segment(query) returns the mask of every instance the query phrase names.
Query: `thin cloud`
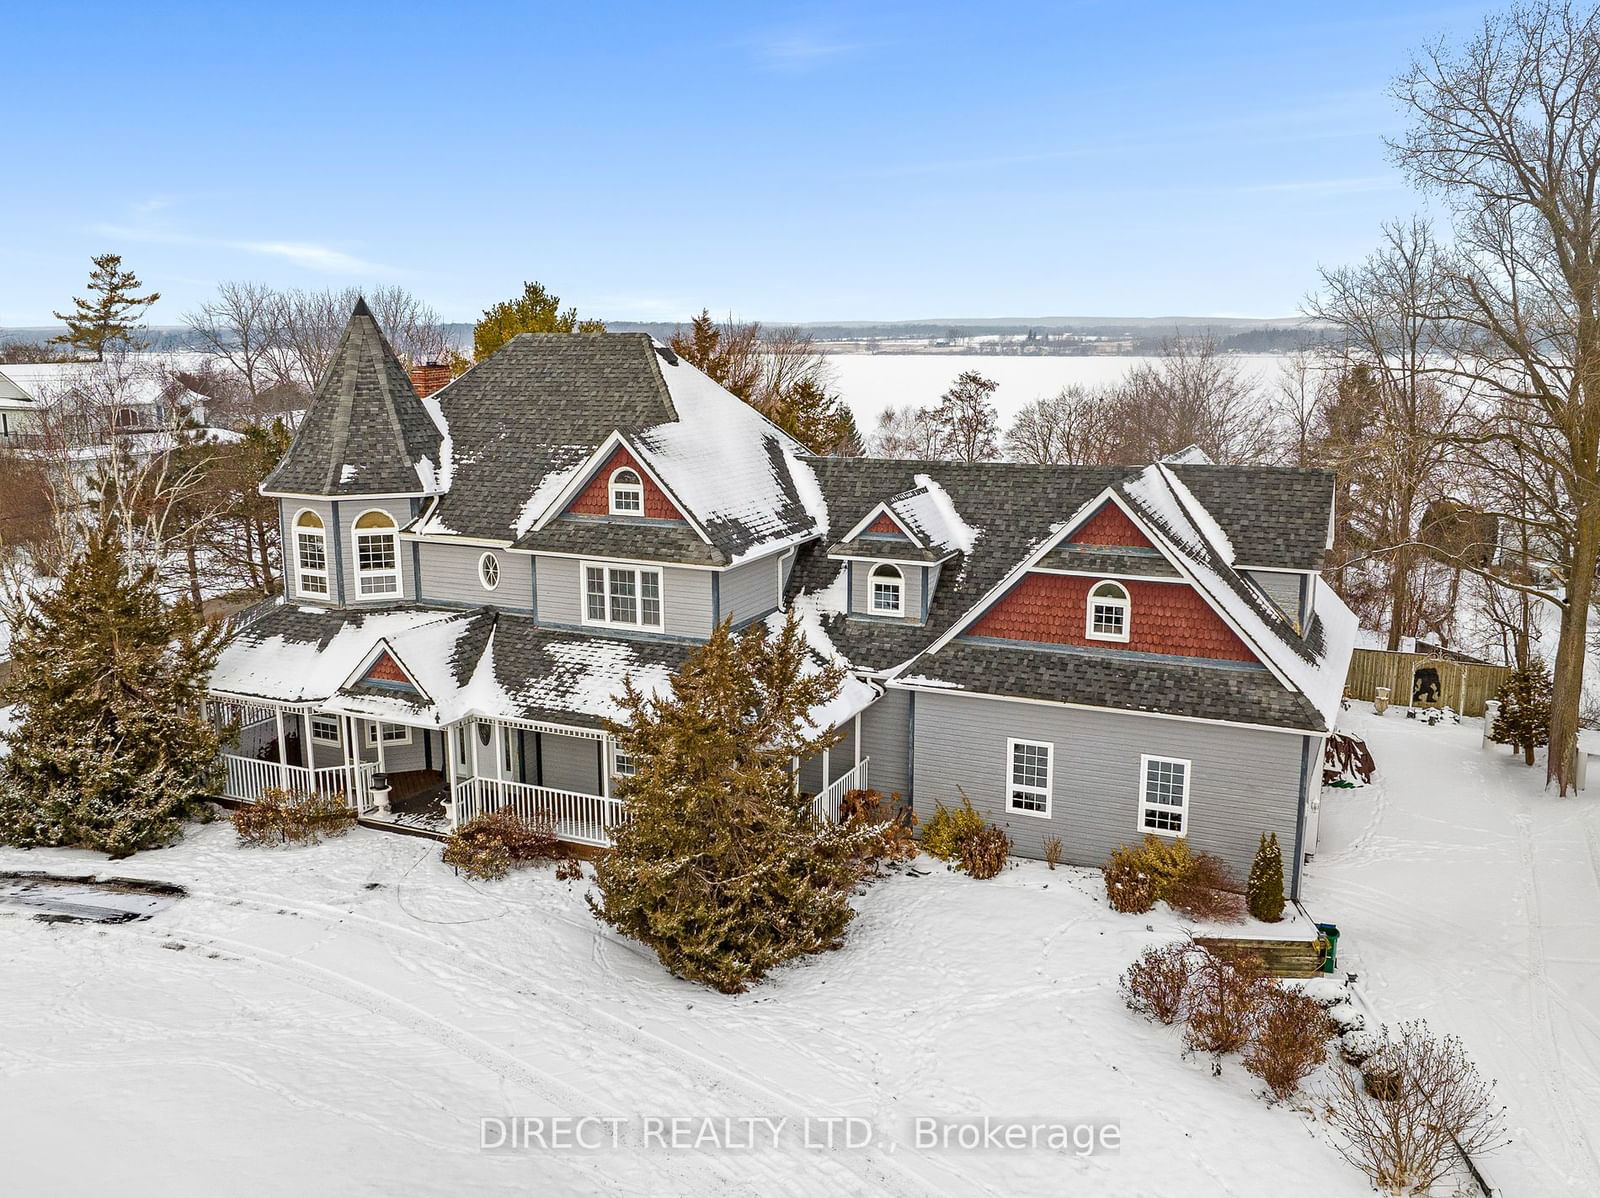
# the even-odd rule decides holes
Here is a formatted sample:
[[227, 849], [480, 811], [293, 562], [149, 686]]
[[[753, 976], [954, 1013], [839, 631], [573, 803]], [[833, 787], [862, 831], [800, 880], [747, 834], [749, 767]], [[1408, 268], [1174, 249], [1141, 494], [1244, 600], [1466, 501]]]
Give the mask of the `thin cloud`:
[[1337, 194], [1380, 191], [1396, 189], [1400, 184], [1393, 176], [1363, 176], [1359, 177], [1313, 180], [1296, 180], [1265, 183], [1241, 186], [1237, 190], [1242, 193], [1282, 193]]
[[758, 64], [771, 72], [796, 73], [814, 69], [830, 61], [854, 54], [866, 48], [865, 43], [830, 38], [811, 31], [784, 31], [759, 35], [750, 39], [747, 43]]
[[371, 262], [333, 247], [308, 242], [243, 240], [205, 237], [168, 230], [141, 228], [98, 223], [91, 230], [97, 234], [145, 243], [185, 245], [232, 250], [285, 260], [304, 269], [318, 273], [334, 275], [365, 274], [399, 274], [394, 268]]

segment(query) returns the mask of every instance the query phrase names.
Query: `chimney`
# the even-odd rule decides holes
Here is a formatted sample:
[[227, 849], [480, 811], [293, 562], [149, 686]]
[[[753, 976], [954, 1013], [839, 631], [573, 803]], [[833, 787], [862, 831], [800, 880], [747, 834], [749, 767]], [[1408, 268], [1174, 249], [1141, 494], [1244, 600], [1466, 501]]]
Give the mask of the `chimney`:
[[425, 398], [442, 388], [451, 381], [450, 365], [440, 362], [429, 361], [410, 367], [409, 378], [418, 397]]

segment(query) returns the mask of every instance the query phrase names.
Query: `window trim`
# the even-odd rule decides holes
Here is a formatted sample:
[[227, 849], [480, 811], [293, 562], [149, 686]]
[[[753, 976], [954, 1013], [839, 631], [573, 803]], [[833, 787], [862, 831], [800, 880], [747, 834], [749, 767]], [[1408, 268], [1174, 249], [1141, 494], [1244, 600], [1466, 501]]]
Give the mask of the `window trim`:
[[[327, 745], [337, 746], [342, 744], [341, 722], [339, 717], [313, 713], [310, 715], [311, 737], [313, 743]], [[329, 738], [318, 733], [318, 722], [330, 723], [333, 727], [333, 736]]]
[[[903, 570], [893, 563], [880, 561], [874, 564], [867, 576], [867, 614], [882, 617], [905, 617], [905, 602], [906, 580]], [[894, 582], [896, 605], [894, 609], [879, 608], [876, 601], [876, 580], [880, 571], [892, 572], [895, 578]]]
[[407, 745], [412, 744], [412, 729], [410, 725], [397, 724], [369, 719], [366, 723], [366, 742], [369, 747], [378, 745], [377, 731], [380, 726], [386, 729], [398, 729], [404, 734], [399, 737], [384, 737], [383, 742], [384, 746]]
[[[1124, 584], [1114, 579], [1103, 578], [1096, 581], [1088, 588], [1085, 605], [1085, 637], [1091, 640], [1121, 643], [1129, 643], [1131, 632], [1131, 595]], [[1120, 634], [1097, 631], [1095, 627], [1095, 606], [1113, 607], [1120, 610], [1122, 630]], [[1096, 590], [1107, 585], [1114, 587], [1120, 592], [1120, 598], [1096, 598]]]
[[[1006, 744], [1005, 773], [1005, 811], [1010, 814], [1050, 819], [1053, 805], [1054, 767], [1054, 743], [1017, 738], [1008, 738]], [[1045, 749], [1046, 782], [1043, 788], [1017, 783], [1015, 779], [1015, 752], [1018, 745]], [[1043, 796], [1044, 810], [1034, 810], [1015, 806], [1013, 800], [1016, 789]]]
[[[614, 778], [632, 777], [637, 774], [637, 762], [613, 740], [611, 746], [611, 773]], [[628, 768], [625, 772], [620, 765], [625, 759], [628, 763]]]
[[[1193, 784], [1193, 760], [1153, 754], [1141, 754], [1140, 759], [1138, 788], [1139, 800], [1136, 827], [1141, 834], [1151, 834], [1171, 838], [1184, 838], [1190, 833]], [[1149, 766], [1153, 762], [1181, 765], [1184, 769], [1183, 803], [1177, 807], [1162, 803], [1151, 803], [1149, 799]], [[1180, 826], [1176, 829], [1165, 829], [1146, 826], [1146, 813], [1151, 810], [1167, 813], [1177, 812]]]
[[[579, 600], [579, 613], [582, 624], [587, 626], [621, 628], [660, 633], [665, 631], [666, 595], [664, 568], [656, 565], [623, 561], [611, 562], [581, 559], [578, 574]], [[635, 612], [641, 618], [644, 608], [640, 577], [647, 572], [656, 576], [657, 603], [660, 619], [656, 624], [611, 620], [612, 573], [626, 571], [635, 573]], [[603, 571], [606, 603], [606, 617], [602, 619], [592, 617], [589, 610], [588, 576], [591, 569]]]
[[[381, 602], [404, 598], [404, 587], [402, 575], [398, 521], [392, 513], [380, 508], [372, 508], [359, 512], [351, 524], [352, 565], [354, 572], [354, 602]], [[362, 569], [360, 537], [387, 535], [393, 543], [395, 566], [391, 569]], [[388, 531], [373, 529], [360, 529], [360, 521], [370, 514], [379, 514], [389, 521]], [[395, 589], [379, 592], [365, 592], [362, 585], [365, 580], [393, 578]]]
[[[297, 595], [326, 600], [332, 598], [332, 577], [328, 565], [328, 540], [326, 523], [321, 514], [306, 506], [296, 511], [290, 526], [294, 549], [295, 579]], [[304, 535], [320, 539], [323, 561], [321, 570], [306, 568], [302, 562], [300, 539], [302, 532], [300, 521], [307, 514], [318, 520], [319, 528], [304, 530]], [[304, 581], [307, 576], [320, 577], [323, 583], [321, 592], [307, 588]]]
[[[612, 515], [643, 517], [645, 513], [645, 497], [642, 473], [635, 467], [624, 465], [613, 470], [608, 478], [608, 513]], [[619, 508], [617, 501], [619, 492], [629, 493], [637, 496], [637, 508]], [[618, 475], [624, 473], [631, 474], [635, 481], [631, 483], [618, 483]]]
[[[492, 552], [485, 552], [480, 557], [478, 563], [478, 577], [483, 589], [491, 592], [497, 590], [502, 576], [498, 556]], [[492, 565], [493, 575], [491, 582], [489, 569]]]

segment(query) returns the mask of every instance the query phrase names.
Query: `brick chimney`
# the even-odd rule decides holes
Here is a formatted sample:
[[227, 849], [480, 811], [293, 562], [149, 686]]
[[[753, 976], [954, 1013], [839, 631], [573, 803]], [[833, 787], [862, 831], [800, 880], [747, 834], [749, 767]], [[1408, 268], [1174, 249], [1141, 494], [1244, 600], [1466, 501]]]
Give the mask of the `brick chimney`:
[[449, 365], [441, 362], [426, 362], [411, 367], [408, 373], [415, 392], [419, 398], [425, 398], [439, 390], [451, 381], [451, 373]]

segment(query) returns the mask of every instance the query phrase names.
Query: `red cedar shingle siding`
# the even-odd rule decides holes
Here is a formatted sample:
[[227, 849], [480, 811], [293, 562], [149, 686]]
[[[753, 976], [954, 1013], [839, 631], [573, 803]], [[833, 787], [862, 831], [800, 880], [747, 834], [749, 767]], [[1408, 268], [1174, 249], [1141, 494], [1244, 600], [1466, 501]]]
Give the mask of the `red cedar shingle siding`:
[[1073, 544], [1153, 549], [1153, 545], [1128, 516], [1116, 505], [1108, 502], [1094, 515], [1074, 532], [1068, 542]]
[[366, 679], [374, 681], [410, 685], [410, 681], [399, 666], [388, 653], [383, 653], [374, 663], [367, 673]]
[[1030, 573], [967, 629], [969, 635], [1018, 641], [1116, 649], [1218, 660], [1254, 662], [1258, 659], [1197, 592], [1188, 585], [1119, 580], [1128, 591], [1130, 602], [1130, 639], [1126, 642], [1092, 640], [1085, 635], [1088, 592], [1100, 580], [1087, 577]]
[[885, 512], [863, 531], [870, 534], [885, 534], [899, 536], [904, 536], [903, 529]]
[[683, 516], [626, 449], [618, 448], [595, 474], [583, 491], [569, 505], [565, 511], [574, 514], [606, 516], [610, 514], [609, 482], [612, 473], [619, 468], [630, 467], [639, 475], [643, 486], [644, 500], [644, 516], [652, 519], [683, 520]]

